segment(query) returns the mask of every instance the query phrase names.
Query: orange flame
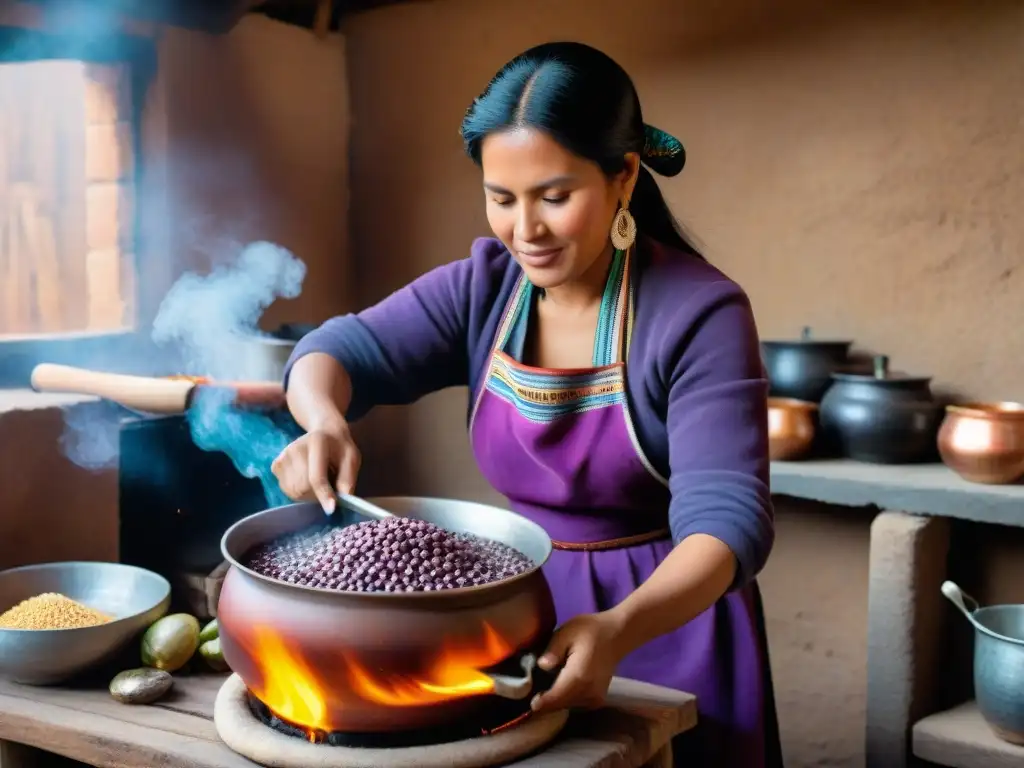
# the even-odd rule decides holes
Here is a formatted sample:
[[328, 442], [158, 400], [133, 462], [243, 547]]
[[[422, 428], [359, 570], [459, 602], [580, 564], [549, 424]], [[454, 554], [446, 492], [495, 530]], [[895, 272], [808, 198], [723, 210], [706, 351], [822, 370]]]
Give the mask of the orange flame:
[[347, 660], [352, 688], [364, 699], [377, 704], [396, 707], [430, 705], [466, 696], [492, 693], [494, 686], [493, 679], [479, 671], [496, 664], [510, 655], [513, 649], [490, 625], [483, 623], [483, 648], [458, 648], [451, 645], [443, 646], [437, 657], [422, 676], [400, 675], [383, 675], [376, 678], [364, 667], [352, 659]]
[[382, 706], [395, 707], [427, 706], [465, 697], [492, 693], [494, 681], [480, 670], [494, 666], [510, 656], [515, 649], [492, 627], [484, 622], [482, 640], [470, 647], [461, 643], [446, 642], [422, 672], [413, 673], [373, 670], [350, 653], [340, 650], [337, 662], [331, 666], [339, 672], [338, 684], [320, 678], [300, 654], [292, 650], [278, 634], [266, 627], [254, 627], [252, 655], [258, 662], [263, 683], [258, 690], [254, 685], [253, 693], [279, 717], [297, 726], [320, 731], [339, 730], [343, 725], [330, 722], [329, 710], [345, 707], [336, 700], [347, 695]]
[[327, 706], [325, 698], [313, 672], [297, 654], [293, 654], [277, 634], [263, 627], [256, 627], [254, 631], [263, 680], [262, 690], [254, 691], [258, 698], [282, 719], [299, 726], [328, 730]]

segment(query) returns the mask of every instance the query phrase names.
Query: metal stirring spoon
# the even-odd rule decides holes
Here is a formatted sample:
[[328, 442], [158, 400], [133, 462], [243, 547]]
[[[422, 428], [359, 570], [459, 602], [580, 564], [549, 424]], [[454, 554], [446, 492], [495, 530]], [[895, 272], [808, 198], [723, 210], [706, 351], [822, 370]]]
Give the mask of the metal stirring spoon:
[[371, 519], [382, 520], [394, 517], [395, 515], [382, 508], [375, 505], [360, 497], [349, 494], [338, 494], [337, 497], [339, 502], [348, 509]]

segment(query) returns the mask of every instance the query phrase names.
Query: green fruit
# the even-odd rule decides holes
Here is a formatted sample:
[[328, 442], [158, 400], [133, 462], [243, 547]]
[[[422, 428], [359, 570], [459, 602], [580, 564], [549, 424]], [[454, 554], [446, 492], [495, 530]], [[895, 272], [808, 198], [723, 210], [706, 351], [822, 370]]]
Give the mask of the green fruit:
[[205, 643], [219, 637], [219, 627], [218, 622], [215, 618], [205, 626], [200, 633], [199, 637], [200, 643]]
[[173, 687], [173, 677], [167, 672], [150, 668], [141, 668], [123, 671], [114, 677], [109, 685], [109, 691], [112, 697], [121, 703], [141, 705], [155, 702], [167, 693]]
[[212, 669], [216, 671], [224, 671], [228, 668], [222, 652], [220, 639], [216, 638], [202, 644], [199, 649], [199, 653], [210, 667]]
[[180, 613], [163, 617], [149, 627], [143, 636], [141, 644], [141, 656], [143, 665], [172, 673], [183, 667], [195, 653], [199, 645], [200, 626], [198, 620], [189, 614]]

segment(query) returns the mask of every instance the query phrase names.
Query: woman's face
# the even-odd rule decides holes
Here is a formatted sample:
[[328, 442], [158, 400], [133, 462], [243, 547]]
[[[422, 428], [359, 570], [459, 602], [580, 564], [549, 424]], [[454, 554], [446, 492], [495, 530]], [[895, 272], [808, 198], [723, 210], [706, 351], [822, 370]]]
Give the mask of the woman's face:
[[549, 289], [581, 280], [603, 255], [610, 252], [609, 235], [612, 221], [621, 201], [629, 199], [639, 166], [637, 155], [627, 155], [627, 168], [616, 179], [609, 179], [596, 164], [572, 154], [547, 135], [533, 129], [523, 128], [489, 135], [482, 143], [481, 154], [487, 214], [490, 226], [524, 270], [529, 280], [539, 288]]

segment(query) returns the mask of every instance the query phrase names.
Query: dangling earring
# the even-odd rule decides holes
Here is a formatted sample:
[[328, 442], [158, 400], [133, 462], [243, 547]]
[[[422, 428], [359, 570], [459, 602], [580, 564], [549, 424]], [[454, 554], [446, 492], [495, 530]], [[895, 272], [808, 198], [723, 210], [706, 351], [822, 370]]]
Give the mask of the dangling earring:
[[635, 242], [637, 231], [636, 221], [626, 206], [620, 206], [613, 220], [610, 234], [610, 238], [613, 245], [617, 250], [625, 251]]

